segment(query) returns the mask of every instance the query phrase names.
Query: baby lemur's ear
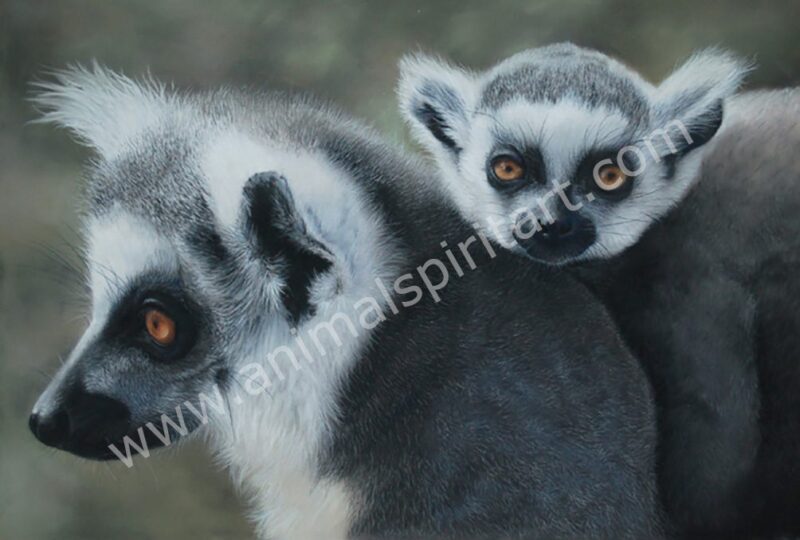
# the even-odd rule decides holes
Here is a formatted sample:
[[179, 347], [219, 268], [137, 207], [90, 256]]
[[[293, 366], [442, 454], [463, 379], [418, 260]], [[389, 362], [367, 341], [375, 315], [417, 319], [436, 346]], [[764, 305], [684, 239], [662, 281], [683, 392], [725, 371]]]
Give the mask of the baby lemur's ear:
[[440, 59], [423, 55], [411, 55], [403, 58], [400, 63], [400, 79], [398, 90], [401, 111], [411, 126], [413, 134], [422, 145], [437, 156], [456, 157], [464, 146], [469, 133], [469, 111], [473, 109], [478, 83], [475, 76], [463, 69], [455, 67]]
[[330, 251], [319, 241], [309, 234], [304, 220], [296, 206], [289, 186], [285, 178], [275, 172], [266, 172], [253, 175], [244, 186], [245, 224], [259, 254], [270, 261], [278, 263], [284, 283], [280, 298], [294, 323], [304, 315], [314, 311], [310, 303], [310, 288], [313, 278], [331, 268], [334, 258]]
[[717, 49], [709, 49], [696, 53], [657, 87], [654, 98], [654, 115], [655, 129], [665, 129], [680, 128], [685, 138], [677, 145], [677, 153], [684, 154], [708, 142], [717, 132], [722, 122], [723, 116], [724, 100], [736, 92], [744, 77], [751, 68], [748, 63], [728, 52]]

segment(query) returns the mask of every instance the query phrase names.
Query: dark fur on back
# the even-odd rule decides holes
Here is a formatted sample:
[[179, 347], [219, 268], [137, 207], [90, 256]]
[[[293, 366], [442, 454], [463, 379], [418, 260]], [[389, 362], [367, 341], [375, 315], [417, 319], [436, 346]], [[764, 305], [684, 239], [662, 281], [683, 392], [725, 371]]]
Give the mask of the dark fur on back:
[[[426, 295], [421, 303], [401, 311], [378, 328], [340, 393], [339, 406], [341, 412], [325, 462], [326, 473], [355, 486], [365, 505], [354, 526], [356, 536], [414, 536], [494, 537], [512, 534], [534, 538], [587, 536], [649, 538], [660, 534], [660, 513], [654, 481], [654, 420], [649, 386], [640, 368], [620, 339], [608, 315], [592, 295], [566, 272], [539, 268], [496, 247], [494, 259], [477, 241], [470, 250], [478, 267], [460, 278], [453, 275], [438, 304]], [[441, 240], [453, 246], [475, 234], [444, 201], [433, 183], [415, 168], [398, 169], [396, 161], [367, 144], [352, 152], [353, 142], [340, 135], [317, 139], [331, 159], [351, 171], [408, 251], [400, 273], [413, 270], [433, 256], [445, 261]]]
[[378, 330], [370, 347], [344, 385], [340, 399], [342, 411], [328, 459], [330, 473], [356, 484], [367, 505], [354, 530], [361, 535], [397, 534], [459, 536], [470, 530], [476, 538], [512, 532], [531, 538], [576, 537], [613, 537], [650, 538], [658, 532], [656, 495], [652, 479], [653, 425], [647, 384], [626, 351], [604, 311], [582, 289], [560, 274], [537, 270], [513, 255], [502, 254], [448, 287], [439, 305], [429, 300], [399, 314]]
[[[295, 329], [340, 311], [342, 302], [372, 289], [374, 272], [412, 273], [432, 257], [444, 260], [442, 241], [453, 247], [475, 234], [447, 203], [437, 184], [415, 162], [339, 111], [308, 98], [223, 91], [200, 95], [171, 94], [155, 83], [146, 88], [96, 66], [93, 71], [72, 70], [39, 99], [53, 110], [47, 118], [68, 127], [105, 154], [94, 169], [88, 190], [91, 218], [117, 217], [109, 223], [97, 219], [93, 231], [116, 227], [124, 249], [108, 249], [124, 277], [99, 283], [96, 293], [108, 302], [111, 322], [122, 312], [124, 324], [109, 326], [102, 311], [93, 322], [104, 330], [87, 336], [90, 346], [76, 349], [35, 405], [30, 425], [41, 441], [88, 457], [107, 458], [108, 435], [127, 433], [218, 384], [235, 405], [242, 362], [270, 363]], [[303, 373], [298, 367], [233, 407], [208, 429], [238, 482], [262, 495], [257, 509], [261, 535], [297, 536], [304, 525], [335, 524], [359, 537], [651, 537], [661, 532], [654, 471], [655, 429], [650, 391], [643, 372], [619, 337], [606, 311], [588, 290], [570, 277], [532, 269], [524, 261], [502, 253], [493, 259], [477, 240], [470, 251], [478, 264], [461, 279], [454, 275], [438, 303], [429, 295], [352, 340]], [[139, 295], [179, 308], [179, 325], [199, 342], [173, 358], [143, 333]], [[91, 423], [104, 402], [63, 403], [87, 379], [94, 380], [96, 395], [111, 396], [131, 417]], [[263, 142], [270, 152], [293, 151], [289, 159], [270, 160], [277, 170], [231, 171], [249, 156], [243, 147], [249, 140]], [[219, 142], [220, 128], [240, 136], [225, 153], [219, 177], [204, 168], [203, 150]], [[75, 439], [63, 419], [80, 418], [93, 440]], [[321, 500], [333, 517], [313, 519], [301, 510]], [[132, 131], [115, 142], [115, 114], [121, 110]], [[320, 156], [332, 167], [290, 168], [298, 158], [314, 164]], [[329, 480], [338, 488], [314, 499], [308, 493]], [[331, 186], [353, 197], [331, 204]], [[292, 477], [289, 483], [274, 482], [272, 471]], [[117, 298], [117, 281], [132, 294]], [[142, 283], [151, 273], [164, 283]], [[333, 183], [302, 184], [316, 178]], [[144, 250], [157, 242], [157, 254]], [[362, 211], [364, 220], [347, 221]], [[286, 494], [286, 505], [273, 503]]]
[[[647, 232], [640, 242], [616, 259], [581, 271], [611, 309], [625, 337], [652, 377], [660, 413], [661, 452], [662, 487], [668, 510], [688, 532], [695, 534], [742, 534], [763, 536], [800, 533], [800, 474], [796, 463], [800, 450], [800, 402], [796, 396], [800, 380], [800, 219], [800, 161], [795, 150], [800, 147], [800, 93], [793, 91], [753, 93], [736, 98], [727, 106], [724, 126], [705, 159], [699, 183], [675, 211]], [[703, 440], [701, 447], [687, 449], [684, 439]]]

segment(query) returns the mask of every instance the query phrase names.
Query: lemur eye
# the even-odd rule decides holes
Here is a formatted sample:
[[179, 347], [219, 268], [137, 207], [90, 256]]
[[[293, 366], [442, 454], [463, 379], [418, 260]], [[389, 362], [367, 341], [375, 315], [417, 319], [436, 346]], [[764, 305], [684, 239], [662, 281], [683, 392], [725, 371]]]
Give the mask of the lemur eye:
[[160, 346], [168, 346], [174, 342], [176, 338], [176, 326], [175, 321], [163, 312], [157, 309], [151, 308], [146, 311], [144, 315], [146, 329], [151, 339]]
[[492, 161], [492, 170], [495, 176], [499, 181], [506, 182], [510, 182], [518, 180], [524, 176], [525, 172], [524, 166], [516, 159], [510, 156], [499, 156]]
[[600, 168], [595, 175], [595, 183], [601, 190], [608, 191], [614, 191], [622, 187], [628, 181], [629, 177], [616, 165], [608, 164]]

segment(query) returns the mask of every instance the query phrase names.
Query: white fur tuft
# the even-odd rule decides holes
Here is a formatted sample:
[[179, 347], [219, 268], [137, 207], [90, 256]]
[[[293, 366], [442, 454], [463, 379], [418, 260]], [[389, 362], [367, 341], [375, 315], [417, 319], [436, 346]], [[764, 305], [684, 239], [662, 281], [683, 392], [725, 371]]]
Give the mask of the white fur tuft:
[[95, 149], [105, 158], [113, 157], [125, 147], [126, 141], [159, 121], [167, 110], [175, 105], [175, 99], [168, 95], [164, 86], [147, 77], [139, 82], [94, 63], [89, 67], [76, 65], [54, 73], [54, 80], [35, 83], [36, 93], [31, 99], [43, 115], [37, 122], [53, 123], [70, 130], [83, 143]]
[[461, 102], [463, 109], [458, 111], [438, 103], [431, 103], [448, 126], [448, 135], [459, 144], [463, 144], [468, 135], [469, 123], [467, 115], [473, 110], [479, 94], [479, 88], [477, 76], [466, 69], [455, 66], [440, 58], [421, 54], [414, 54], [403, 57], [400, 62], [400, 79], [397, 90], [402, 114], [410, 125], [414, 136], [424, 147], [438, 157], [447, 151], [442, 144], [419, 119], [416, 110], [420, 103], [429, 99], [424, 93], [425, 85], [434, 85], [439, 88], [445, 89]]
[[653, 97], [660, 123], [664, 123], [684, 117], [689, 118], [710, 107], [715, 103], [732, 95], [738, 90], [748, 72], [753, 68], [752, 64], [727, 51], [711, 48], [696, 53], [678, 68], [657, 87]]

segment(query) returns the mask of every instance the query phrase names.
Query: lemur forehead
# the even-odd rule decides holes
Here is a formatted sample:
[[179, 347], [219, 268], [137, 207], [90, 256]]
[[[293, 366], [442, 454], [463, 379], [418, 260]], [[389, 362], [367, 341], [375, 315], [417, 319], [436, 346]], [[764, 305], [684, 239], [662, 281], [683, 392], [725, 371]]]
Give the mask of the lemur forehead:
[[523, 99], [532, 103], [555, 103], [567, 98], [581, 102], [589, 108], [603, 107], [616, 110], [635, 123], [644, 121], [649, 113], [649, 105], [639, 77], [604, 55], [572, 46], [556, 46], [521, 53], [500, 64], [490, 72], [488, 80], [483, 86], [480, 107], [484, 109], [497, 110], [509, 101]]
[[134, 215], [118, 205], [109, 209], [103, 214], [90, 217], [86, 225], [88, 248], [89, 278], [93, 297], [93, 310], [95, 318], [103, 316], [114, 302], [123, 295], [130, 283], [147, 271], [170, 272], [177, 272], [179, 263], [173, 244], [169, 240], [154, 224], [139, 216]]
[[88, 191], [91, 215], [102, 216], [120, 207], [130, 214], [139, 216], [166, 229], [180, 231], [194, 223], [207, 223], [211, 221], [210, 211], [203, 195], [204, 186], [198, 173], [197, 152], [199, 134], [186, 132], [177, 128], [162, 127], [140, 138], [123, 153], [111, 159], [98, 163], [91, 172]]
[[559, 157], [579, 156], [592, 148], [625, 146], [636, 133], [628, 118], [614, 110], [601, 105], [593, 109], [589, 109], [582, 103], [566, 98], [554, 104], [530, 103], [524, 100], [511, 101], [504, 105], [492, 115], [491, 120], [481, 119], [494, 139], [517, 145], [534, 145], [551, 158]]

